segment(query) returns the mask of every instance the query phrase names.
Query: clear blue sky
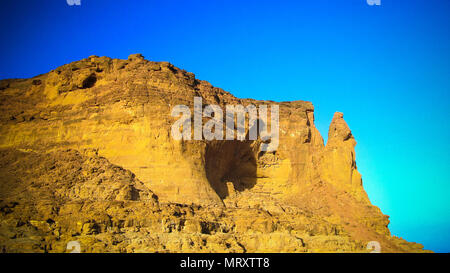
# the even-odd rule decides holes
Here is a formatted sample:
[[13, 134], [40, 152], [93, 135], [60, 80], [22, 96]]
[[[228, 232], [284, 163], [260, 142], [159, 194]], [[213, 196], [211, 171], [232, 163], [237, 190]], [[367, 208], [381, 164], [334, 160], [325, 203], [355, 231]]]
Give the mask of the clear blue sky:
[[117, 1], [81, 0], [81, 6], [68, 6], [65, 0], [43, 1], [2, 1], [0, 57], [0, 78], [22, 78], [44, 73], [58, 66], [93, 55], [125, 58], [131, 53], [141, 53], [148, 59], [156, 61], [168, 61], [238, 96], [280, 101], [301, 99], [312, 101], [316, 108], [316, 124], [325, 138], [334, 111], [342, 111], [357, 140], [357, 163], [364, 180], [364, 184], [371, 201], [391, 217], [390, 228], [393, 234], [411, 241], [416, 241], [435, 251], [450, 252], [450, 176], [449, 172], [450, 42], [450, 0], [382, 0], [381, 6], [368, 6], [365, 0], [254, 1], [212, 0]]

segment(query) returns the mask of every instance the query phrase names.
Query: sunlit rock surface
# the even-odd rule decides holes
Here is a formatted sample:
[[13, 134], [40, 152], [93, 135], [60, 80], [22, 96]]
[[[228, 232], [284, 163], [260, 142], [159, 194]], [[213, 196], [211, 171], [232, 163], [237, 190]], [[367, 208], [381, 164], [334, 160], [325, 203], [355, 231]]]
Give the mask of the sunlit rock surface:
[[341, 113], [336, 113], [331, 124], [326, 146], [314, 123], [314, 107], [310, 102], [298, 101], [277, 103], [280, 108], [280, 140], [277, 152], [260, 152], [261, 141], [207, 141], [203, 140], [177, 141], [171, 137], [171, 126], [178, 118], [170, 116], [174, 105], [185, 104], [193, 110], [194, 97], [201, 97], [204, 104], [218, 104], [225, 110], [225, 105], [274, 104], [274, 102], [240, 99], [166, 62], [150, 62], [138, 53], [125, 60], [94, 56], [56, 68], [48, 73], [29, 79], [0, 80], [0, 250], [7, 252], [65, 252], [68, 241], [79, 241], [82, 252], [370, 252], [366, 248], [368, 241], [379, 241], [382, 252], [422, 252], [423, 246], [390, 235], [388, 217], [371, 204], [363, 188], [361, 176], [357, 169], [355, 151], [356, 142]]

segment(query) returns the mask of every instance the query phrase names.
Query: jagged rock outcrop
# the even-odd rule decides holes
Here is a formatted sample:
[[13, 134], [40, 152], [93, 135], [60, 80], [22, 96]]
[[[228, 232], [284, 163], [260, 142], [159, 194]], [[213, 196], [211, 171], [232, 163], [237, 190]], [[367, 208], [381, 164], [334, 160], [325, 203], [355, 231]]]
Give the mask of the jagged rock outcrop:
[[343, 118], [343, 114], [336, 111], [330, 125], [328, 136], [328, 140], [321, 163], [321, 179], [330, 183], [337, 187], [338, 187], [352, 193], [354, 197], [362, 201], [369, 202], [367, 195], [364, 190], [362, 184], [362, 178], [356, 167], [355, 151], [354, 149], [356, 142], [347, 124]]
[[422, 246], [391, 236], [387, 227], [390, 220], [371, 204], [363, 188], [361, 176], [357, 170], [354, 147], [356, 143], [341, 113], [336, 113], [331, 124], [326, 146], [314, 123], [314, 106], [309, 102], [299, 101], [278, 103], [280, 110], [280, 137], [277, 152], [260, 152], [261, 140], [190, 140], [174, 140], [169, 133], [176, 118], [171, 116], [171, 108], [182, 103], [193, 109], [193, 97], [201, 97], [204, 105], [215, 104], [224, 109], [226, 105], [272, 104], [276, 102], [240, 99], [168, 63], [147, 61], [141, 54], [133, 54], [126, 60], [95, 56], [65, 65], [31, 79], [0, 80], [0, 221], [0, 245], [6, 251], [50, 251], [63, 252], [68, 241], [79, 240], [86, 251], [117, 251], [128, 252], [151, 251], [176, 252], [182, 251], [263, 252], [366, 251], [367, 241], [379, 241], [383, 251], [422, 251]]

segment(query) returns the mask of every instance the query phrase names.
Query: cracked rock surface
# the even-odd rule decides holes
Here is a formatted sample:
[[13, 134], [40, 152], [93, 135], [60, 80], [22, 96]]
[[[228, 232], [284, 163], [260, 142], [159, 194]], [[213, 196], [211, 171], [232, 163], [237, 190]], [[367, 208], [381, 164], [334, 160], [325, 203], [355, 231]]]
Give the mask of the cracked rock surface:
[[49, 72], [30, 79], [10, 79], [0, 81], [0, 252], [67, 252], [67, 242], [79, 241], [82, 252], [370, 252], [366, 248], [368, 241], [379, 241], [382, 252], [423, 252], [423, 246], [391, 235], [388, 228], [389, 220], [369, 199], [363, 188], [362, 177], [357, 168], [355, 150], [356, 141], [341, 113], [336, 113], [331, 123], [326, 146], [314, 123], [314, 107], [310, 102], [300, 101], [275, 103], [280, 107], [280, 137], [277, 152], [260, 152], [261, 140], [232, 141], [205, 140], [177, 141], [171, 138], [171, 125], [179, 118], [171, 116], [171, 109], [178, 104], [188, 105], [193, 113], [193, 97], [201, 97], [204, 105], [215, 104], [225, 110], [226, 105], [270, 105], [276, 102], [236, 98], [231, 94], [204, 81], [196, 79], [194, 74], [178, 68], [169, 63], [148, 61], [141, 54], [133, 54], [126, 60], [94, 56], [59, 67]]

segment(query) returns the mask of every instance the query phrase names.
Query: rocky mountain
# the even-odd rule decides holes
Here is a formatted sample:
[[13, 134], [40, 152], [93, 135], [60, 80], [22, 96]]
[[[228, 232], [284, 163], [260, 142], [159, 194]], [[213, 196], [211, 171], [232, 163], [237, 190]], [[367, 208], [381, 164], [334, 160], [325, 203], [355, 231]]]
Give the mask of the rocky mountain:
[[[326, 146], [314, 123], [314, 107], [310, 102], [298, 101], [279, 103], [238, 98], [166, 62], [150, 62], [138, 53], [125, 60], [94, 56], [59, 67], [49, 72], [30, 79], [10, 79], [0, 81], [0, 247], [4, 252], [67, 252], [66, 245], [71, 241], [79, 241], [82, 252], [368, 252], [367, 242], [378, 241], [382, 252], [423, 252], [423, 246], [390, 235], [388, 217], [369, 201], [356, 165], [355, 140], [341, 113], [336, 113], [330, 125]], [[215, 104], [224, 109], [226, 105], [279, 105], [279, 146], [275, 152], [260, 151], [262, 140], [174, 140], [171, 136], [171, 126], [178, 119], [171, 116], [171, 108], [181, 104], [193, 107], [194, 97], [201, 97], [204, 104]]]

